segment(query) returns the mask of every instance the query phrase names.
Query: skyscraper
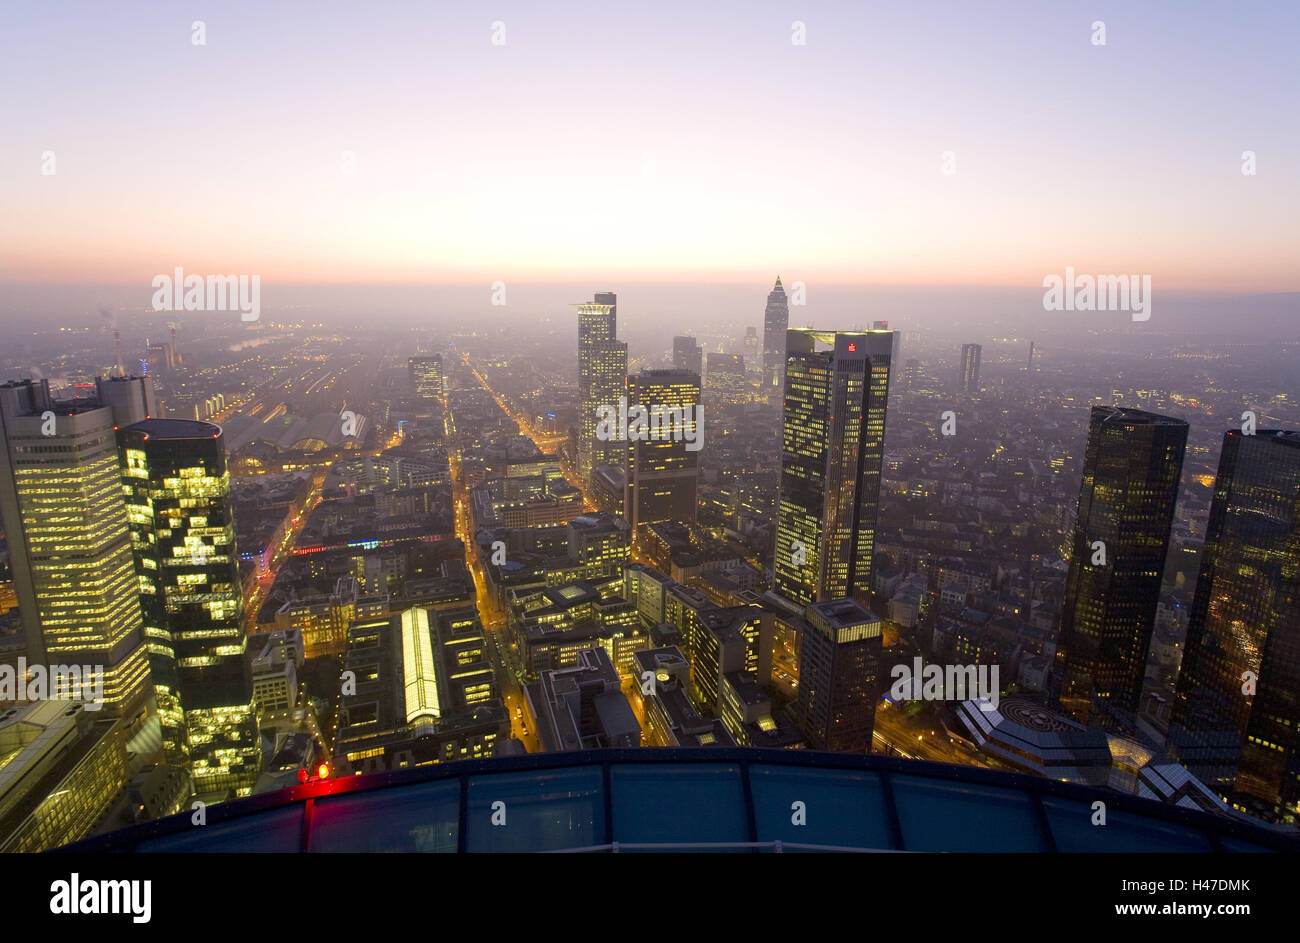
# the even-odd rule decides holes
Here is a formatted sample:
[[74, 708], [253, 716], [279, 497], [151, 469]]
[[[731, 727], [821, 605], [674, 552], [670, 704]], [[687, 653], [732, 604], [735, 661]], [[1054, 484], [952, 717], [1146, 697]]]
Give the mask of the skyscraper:
[[625, 518], [634, 529], [640, 525], [664, 521], [695, 522], [700, 435], [703, 431], [700, 410], [700, 383], [698, 374], [685, 370], [643, 370], [639, 375], [629, 378], [627, 391], [628, 409], [637, 404], [650, 413], [656, 410], [670, 419], [653, 424], [648, 439], [631, 439], [627, 444]]
[[703, 351], [694, 337], [686, 336], [678, 336], [673, 338], [673, 361], [675, 369], [690, 371], [702, 378], [703, 374]]
[[1231, 803], [1271, 821], [1293, 822], [1300, 817], [1300, 483], [1300, 431], [1261, 430], [1250, 436], [1234, 430], [1225, 435], [1176, 694], [1170, 733], [1170, 750], [1189, 770]]
[[742, 356], [752, 372], [757, 368], [761, 368], [761, 360], [758, 356], [759, 348], [759, 341], [756, 328], [748, 326], [742, 345]]
[[579, 475], [584, 485], [591, 487], [596, 469], [605, 464], [622, 464], [624, 443], [598, 439], [597, 432], [599, 406], [614, 406], [625, 393], [627, 373], [627, 344], [617, 340], [616, 294], [612, 293], [595, 293], [594, 303], [578, 304], [579, 424], [577, 442]]
[[961, 392], [969, 395], [980, 392], [979, 378], [982, 347], [978, 344], [964, 344], [962, 348], [962, 360], [960, 386]]
[[418, 400], [424, 402], [443, 401], [445, 388], [441, 357], [436, 355], [422, 355], [413, 357], [408, 360], [408, 372]]
[[261, 766], [261, 748], [242, 622], [242, 594], [229, 493], [230, 484], [221, 429], [212, 423], [177, 419], [148, 419], [120, 430], [122, 484], [126, 491], [141, 603], [168, 762], [189, 766], [197, 794], [230, 789], [241, 795], [250, 792]]
[[774, 566], [776, 592], [800, 605], [849, 597], [869, 606], [893, 335], [892, 331], [838, 332], [792, 329], [788, 331], [782, 437], [783, 447]]
[[743, 355], [718, 352], [710, 352], [706, 357], [707, 371], [704, 386], [710, 406], [715, 408], [726, 405], [741, 405], [749, 401], [751, 392], [746, 374]]
[[1134, 409], [1098, 406], [1092, 408], [1059, 641], [1063, 659], [1061, 706], [1079, 720], [1114, 729], [1124, 729], [1137, 711], [1179, 486], [1188, 430], [1186, 421]]
[[139, 595], [118, 462], [114, 427], [156, 414], [157, 407], [150, 378], [97, 379], [95, 396], [55, 401], [46, 382], [20, 381], [0, 385], [0, 502], [16, 592], [23, 621], [29, 663], [91, 666], [103, 672], [103, 708], [107, 715], [123, 718], [127, 732], [136, 733], [153, 709]]
[[811, 749], [861, 753], [871, 752], [875, 707], [883, 687], [880, 661], [883, 641], [881, 620], [854, 600], [842, 599], [808, 605], [794, 627], [800, 637], [799, 674], [795, 715]]
[[778, 274], [773, 289], [769, 294], [764, 314], [764, 337], [763, 384], [772, 399], [777, 398], [782, 390], [786, 351], [786, 333], [789, 321], [788, 299]]

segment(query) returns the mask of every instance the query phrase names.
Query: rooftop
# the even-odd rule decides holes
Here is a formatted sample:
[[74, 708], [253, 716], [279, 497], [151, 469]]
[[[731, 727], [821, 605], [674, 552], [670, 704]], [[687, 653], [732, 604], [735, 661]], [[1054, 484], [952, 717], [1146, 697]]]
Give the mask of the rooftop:
[[[1186, 852], [1300, 851], [1297, 834], [1109, 791], [1022, 775], [894, 758], [786, 750], [695, 747], [601, 750], [474, 760], [316, 782], [210, 807], [206, 827], [193, 828], [189, 811], [67, 846], [76, 852], [351, 852], [606, 851], [644, 848], [954, 852]], [[495, 827], [492, 822], [496, 802], [504, 802], [516, 827]], [[793, 825], [790, 812], [792, 801], [806, 803], [806, 825]], [[1106, 802], [1107, 826], [1092, 826], [1094, 801]]]

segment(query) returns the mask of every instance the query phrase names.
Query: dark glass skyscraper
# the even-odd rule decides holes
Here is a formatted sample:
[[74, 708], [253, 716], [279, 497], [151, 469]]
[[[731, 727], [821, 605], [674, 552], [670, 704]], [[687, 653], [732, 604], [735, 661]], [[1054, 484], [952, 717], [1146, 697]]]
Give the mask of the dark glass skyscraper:
[[814, 749], [858, 753], [870, 752], [873, 736], [875, 705], [882, 691], [880, 658], [883, 644], [881, 620], [854, 600], [842, 599], [808, 606], [795, 627], [800, 638], [799, 675], [795, 713], [810, 747]]
[[969, 395], [980, 392], [980, 365], [982, 349], [980, 344], [964, 344], [962, 348], [962, 361], [960, 387], [962, 392]]
[[892, 331], [838, 332], [792, 329], [787, 332], [782, 438], [783, 448], [774, 567], [776, 592], [800, 605], [849, 597], [869, 606], [893, 336]]
[[1231, 430], [1225, 436], [1176, 695], [1170, 734], [1170, 750], [1193, 773], [1233, 805], [1272, 821], [1293, 822], [1300, 816], [1300, 480], [1300, 431], [1259, 430], [1254, 436]]
[[769, 294], [764, 314], [763, 357], [763, 384], [772, 399], [777, 398], [783, 388], [783, 375], [786, 353], [786, 333], [789, 322], [789, 310], [787, 297], [778, 274], [773, 289]]
[[1062, 658], [1061, 706], [1078, 720], [1116, 729], [1127, 727], [1138, 707], [1184, 457], [1189, 424], [1182, 420], [1133, 409], [1109, 407], [1092, 408], [1060, 635]]
[[605, 464], [624, 464], [624, 443], [598, 439], [597, 432], [599, 406], [614, 406], [625, 393], [627, 373], [627, 344], [617, 340], [616, 293], [596, 293], [593, 303], [578, 304], [579, 423], [577, 444], [579, 474], [584, 486], [591, 486], [594, 470]]
[[260, 770], [261, 749], [242, 623], [242, 596], [229, 495], [230, 484], [220, 426], [192, 420], [150, 419], [119, 431], [122, 468], [150, 660], [169, 763], [189, 766], [198, 794], [232, 789], [239, 795], [248, 795]]
[[678, 336], [673, 338], [673, 361], [675, 369], [691, 371], [701, 378], [703, 374], [703, 353], [702, 349], [694, 337], [686, 336]]

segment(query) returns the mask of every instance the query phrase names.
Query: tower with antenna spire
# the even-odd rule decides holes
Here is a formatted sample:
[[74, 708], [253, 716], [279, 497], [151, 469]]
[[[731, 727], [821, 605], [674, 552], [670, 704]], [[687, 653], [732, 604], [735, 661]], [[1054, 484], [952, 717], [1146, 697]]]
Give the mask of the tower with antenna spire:
[[779, 274], [768, 297], [764, 315], [763, 360], [763, 384], [770, 398], [781, 399], [784, 377], [786, 333], [789, 322], [788, 299]]

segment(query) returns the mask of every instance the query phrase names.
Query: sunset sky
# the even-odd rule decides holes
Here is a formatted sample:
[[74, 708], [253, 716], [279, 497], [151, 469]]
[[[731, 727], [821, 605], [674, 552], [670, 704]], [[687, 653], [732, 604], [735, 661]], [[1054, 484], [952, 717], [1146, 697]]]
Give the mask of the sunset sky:
[[[886, 11], [866, 2], [606, 3], [394, 3], [118, 2], [7, 4], [0, 28], [0, 281], [146, 283], [158, 272], [257, 273], [266, 282], [474, 283], [507, 280], [757, 281], [784, 270], [833, 284], [1038, 285], [1048, 272], [1147, 273], [1161, 289], [1275, 292], [1300, 289], [1300, 69], [1300, 3], [908, 3]], [[1257, 176], [1241, 174], [1244, 150], [1256, 152]], [[1105, 21], [1106, 46], [1092, 45], [1092, 21]], [[793, 21], [806, 23], [807, 45], [791, 44]], [[192, 21], [204, 21], [207, 45], [192, 45]], [[54, 151], [56, 174], [42, 175], [43, 152]], [[505, 46], [492, 45], [493, 21], [504, 23]], [[943, 152], [955, 152], [955, 175], [942, 174]]]

